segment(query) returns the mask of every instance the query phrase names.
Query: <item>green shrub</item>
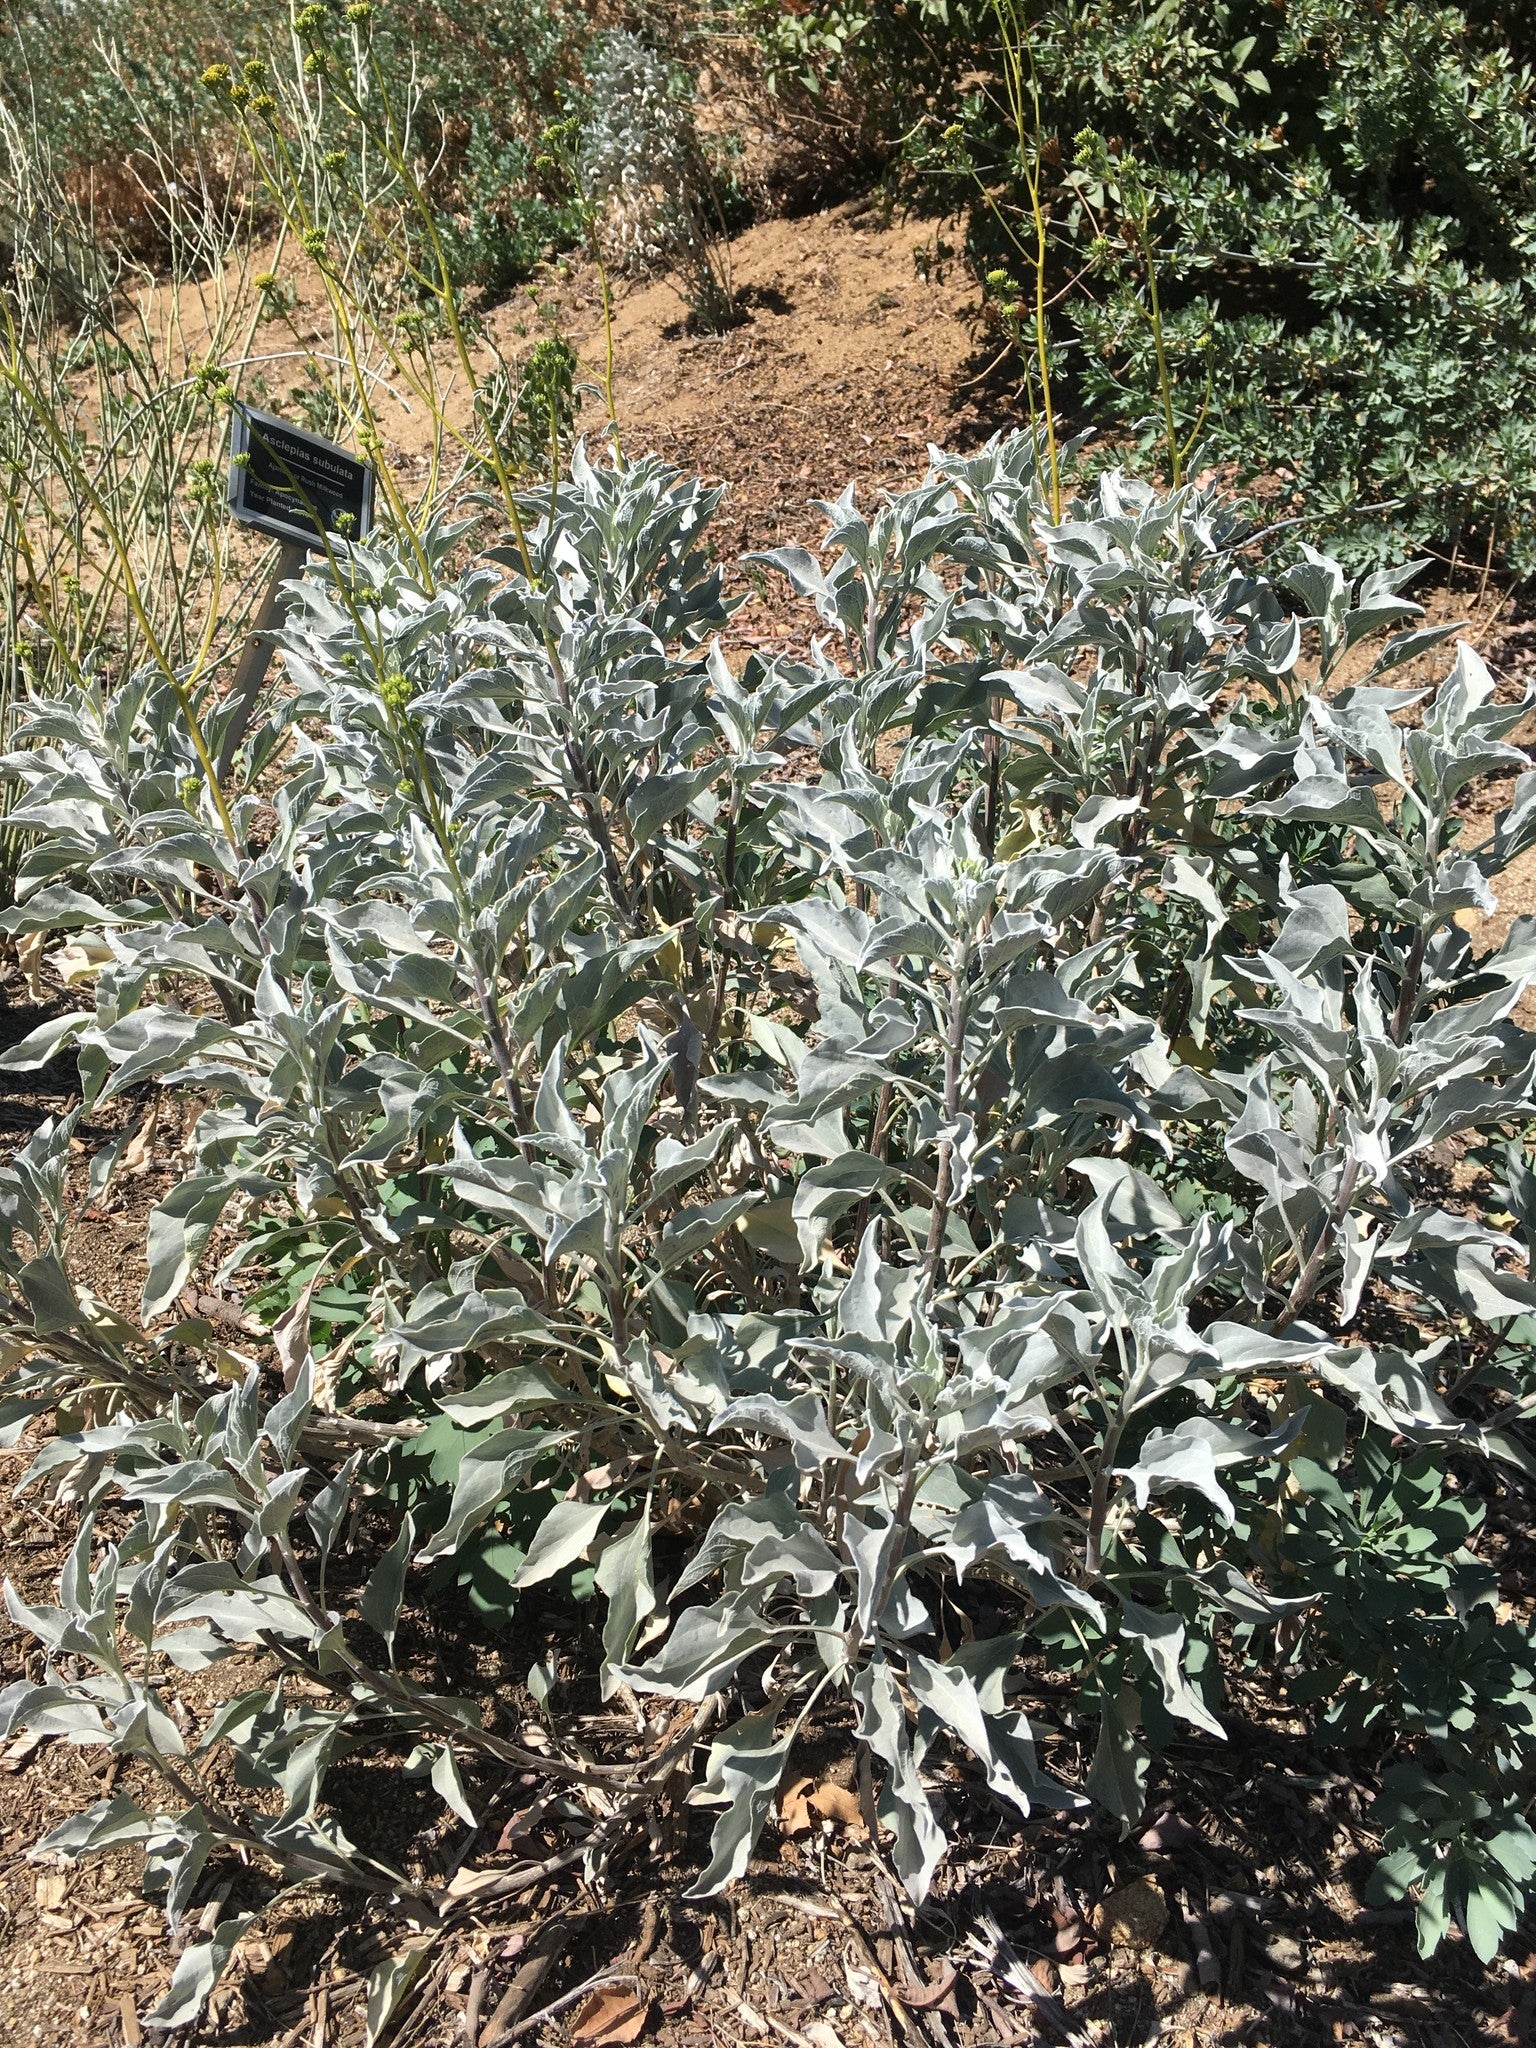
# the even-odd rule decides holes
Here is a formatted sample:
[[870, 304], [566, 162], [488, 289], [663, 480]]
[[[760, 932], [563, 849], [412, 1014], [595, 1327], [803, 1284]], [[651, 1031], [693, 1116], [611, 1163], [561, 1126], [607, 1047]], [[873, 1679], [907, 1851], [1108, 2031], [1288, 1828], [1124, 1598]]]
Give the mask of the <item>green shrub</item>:
[[[1466, 647], [1436, 691], [1394, 688], [1393, 672], [1442, 643], [1385, 572], [1358, 584], [1312, 550], [1258, 565], [1221, 497], [1104, 475], [1047, 520], [1037, 445], [1022, 436], [956, 460], [868, 518], [845, 492], [822, 550], [770, 554], [821, 625], [812, 660], [726, 658], [729, 606], [702, 537], [719, 495], [649, 459], [571, 468], [519, 500], [515, 541], [466, 560], [441, 519], [345, 551], [292, 585], [284, 643], [295, 694], [241, 738], [228, 788], [210, 786], [172, 677], [148, 668], [108, 697], [89, 680], [36, 711], [7, 760], [26, 848], [10, 931], [83, 930], [99, 963], [90, 1007], [56, 1016], [8, 1057], [22, 1071], [75, 1048], [84, 1097], [0, 1172], [0, 1314], [10, 1431], [51, 1424], [26, 1484], [61, 1488], [83, 1517], [55, 1606], [10, 1606], [47, 1651], [46, 1676], [0, 1694], [0, 1729], [39, 1727], [136, 1755], [164, 1784], [148, 1805], [122, 1790], [47, 1838], [63, 1854], [146, 1841], [175, 1925], [209, 1856], [236, 1847], [290, 1881], [344, 1884], [430, 1920], [463, 1900], [358, 1851], [324, 1805], [330, 1759], [363, 1742], [399, 1743], [461, 1816], [478, 1758], [537, 1772], [572, 1793], [555, 1859], [601, 1865], [638, 1833], [710, 1730], [698, 1799], [720, 1808], [698, 1894], [741, 1875], [798, 1732], [839, 1699], [859, 1732], [861, 1783], [909, 1892], [921, 1898], [947, 1845], [921, 1766], [947, 1748], [952, 1813], [991, 1793], [1024, 1812], [1096, 1803], [1128, 1830], [1160, 1748], [1222, 1729], [1224, 1674], [1248, 1668], [1338, 1742], [1369, 1735], [1383, 1778], [1384, 1894], [1417, 1896], [1426, 1949], [1458, 1918], [1485, 1955], [1526, 1895], [1536, 1740], [1525, 1629], [1499, 1621], [1477, 1530], [1502, 1466], [1529, 1470], [1536, 1039], [1513, 1016], [1536, 971], [1530, 919], [1480, 956], [1457, 920], [1536, 838], [1536, 774], [1506, 736], [1523, 715]], [[686, 1703], [595, 1762], [534, 1669], [552, 1746], [538, 1753], [394, 1666], [413, 1601], [455, 1580], [478, 1612], [504, 1622], [531, 1586], [603, 1596], [601, 1686]], [[109, 1310], [73, 1256], [79, 1188], [110, 1189], [128, 1142], [87, 1136], [107, 1105], [158, 1086], [194, 1113], [193, 1166], [150, 1215], [140, 1316]], [[169, 1712], [178, 1677], [257, 1641], [306, 1685], [244, 1692], [205, 1720]], [[183, 1299], [221, 1227], [224, 1274], [271, 1327], [270, 1354], [234, 1351]], [[1450, 1147], [1498, 1178], [1499, 1228], [1444, 1202], [1432, 1162]], [[157, 2024], [192, 2013], [245, 1921], [186, 1949]], [[1488, 840], [1462, 840], [1459, 800], [1484, 776], [1517, 777]], [[354, 1507], [373, 1569], [337, 1564]], [[1375, 662], [1345, 689], [1338, 664], [1374, 643]], [[229, 707], [203, 707], [215, 754]]]
[[[1536, 84], [1499, 37], [1454, 8], [1420, 4], [1381, 10], [1365, 0], [1294, 0], [1284, 9], [1222, 2], [1132, 15], [1105, 6], [1074, 9], [1074, 34], [1049, 14], [1032, 41], [1066, 163], [1081, 162], [1080, 129], [1111, 137], [1114, 154], [1139, 158], [1154, 194], [1152, 233], [1168, 302], [1175, 409], [1187, 430], [1202, 412], [1211, 451], [1251, 476], [1273, 475], [1322, 536], [1348, 536], [1352, 555], [1385, 560], [1410, 541], [1457, 539], [1498, 548], [1521, 575], [1536, 565], [1536, 436], [1520, 398], [1536, 367], [1536, 280], [1529, 257], [1536, 226]], [[1127, 424], [1152, 411], [1157, 384], [1139, 271], [1090, 168], [1062, 193], [1063, 263], [1106, 242], [1075, 328], [1074, 372], [1086, 411]], [[1361, 522], [1352, 508], [1385, 501], [1390, 516]]]
[[[1355, 564], [1387, 562], [1425, 541], [1493, 551], [1522, 576], [1536, 566], [1536, 433], [1525, 398], [1536, 370], [1536, 85], [1526, 11], [1424, 0], [1164, 0], [960, 0], [911, 8], [894, 0], [842, 0], [794, 9], [742, 0], [733, 12], [763, 40], [774, 77], [825, 83], [860, 103], [935, 202], [968, 209], [971, 253], [998, 339], [1014, 336], [1024, 368], [1034, 353], [1012, 310], [1033, 299], [1035, 253], [1024, 169], [1038, 158], [1049, 221], [1048, 287], [1055, 364], [1066, 406], [1082, 424], [1139, 437], [1144, 456], [1167, 438], [1144, 243], [1128, 187], [1144, 195], [1176, 435], [1275, 489], [1280, 509], [1304, 514], [1318, 543], [1340, 546]], [[1039, 99], [1021, 134], [1009, 108], [1003, 30], [1015, 38]]]

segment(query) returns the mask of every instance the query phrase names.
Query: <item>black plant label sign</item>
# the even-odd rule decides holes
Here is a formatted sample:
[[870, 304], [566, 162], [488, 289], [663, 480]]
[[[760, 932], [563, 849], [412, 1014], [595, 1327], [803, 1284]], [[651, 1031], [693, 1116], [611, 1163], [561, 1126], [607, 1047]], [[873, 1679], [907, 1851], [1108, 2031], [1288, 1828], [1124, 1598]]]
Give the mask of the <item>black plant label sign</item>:
[[268, 414], [243, 406], [236, 409], [232, 421], [229, 502], [234, 518], [278, 539], [314, 544], [329, 536], [355, 542], [366, 537], [372, 523], [374, 478], [371, 466], [330, 441]]

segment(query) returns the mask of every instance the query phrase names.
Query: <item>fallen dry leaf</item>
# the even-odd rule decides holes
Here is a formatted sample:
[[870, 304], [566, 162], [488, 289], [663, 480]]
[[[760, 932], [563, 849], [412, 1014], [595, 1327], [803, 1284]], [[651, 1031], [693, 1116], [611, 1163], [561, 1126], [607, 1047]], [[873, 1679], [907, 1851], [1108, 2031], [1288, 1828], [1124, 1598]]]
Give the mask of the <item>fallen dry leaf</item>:
[[38, 1906], [44, 1909], [55, 1909], [65, 1902], [69, 1886], [68, 1873], [47, 1871], [39, 1874], [36, 1880], [35, 1893]]
[[44, 1001], [45, 992], [40, 973], [47, 933], [39, 931], [18, 936], [15, 943], [18, 961], [24, 975], [30, 1000], [35, 1003]]
[[779, 1798], [779, 1827], [784, 1834], [793, 1836], [808, 1832], [813, 1825], [809, 1807], [809, 1794], [813, 1787], [813, 1781], [808, 1777], [800, 1777], [781, 1790]]
[[506, 1852], [523, 1836], [528, 1833], [541, 1821], [560, 1795], [555, 1793], [547, 1793], [539, 1796], [529, 1805], [513, 1815], [504, 1825], [496, 1845], [498, 1854]]
[[937, 1984], [926, 1985], [909, 1981], [898, 1988], [898, 1996], [902, 2004], [914, 2010], [930, 2010], [940, 2005], [953, 1989], [957, 1981], [958, 1973], [951, 1963], [944, 1961], [940, 1965], [940, 1974]]
[[152, 1163], [154, 1141], [159, 1120], [160, 1099], [157, 1095], [152, 1100], [148, 1111], [140, 1126], [125, 1148], [119, 1163], [121, 1171], [130, 1175], [143, 1175]]
[[1200, 1832], [1175, 1812], [1170, 1811], [1165, 1813], [1140, 1837], [1139, 1846], [1148, 1853], [1165, 1853], [1187, 1848], [1201, 1841]]
[[650, 2017], [650, 2001], [631, 1991], [618, 1987], [607, 1987], [596, 1991], [581, 2009], [572, 2029], [572, 2039], [591, 2048], [623, 2048], [639, 2038]]
[[862, 1837], [866, 1834], [859, 1801], [855, 1793], [829, 1779], [817, 1784], [808, 1777], [800, 1777], [784, 1789], [780, 1794], [779, 1821], [781, 1831], [790, 1837], [811, 1831], [818, 1817], [848, 1829], [850, 1833]]
[[829, 1780], [822, 1783], [811, 1793], [809, 1803], [822, 1816], [860, 1835], [866, 1833], [858, 1797], [853, 1792]]

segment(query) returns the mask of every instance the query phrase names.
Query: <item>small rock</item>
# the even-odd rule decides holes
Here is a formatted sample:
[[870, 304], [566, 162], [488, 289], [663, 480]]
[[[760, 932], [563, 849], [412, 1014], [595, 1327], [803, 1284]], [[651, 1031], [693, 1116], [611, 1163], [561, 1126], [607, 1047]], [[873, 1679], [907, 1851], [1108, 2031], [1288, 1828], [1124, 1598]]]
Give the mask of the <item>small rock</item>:
[[1105, 1897], [1094, 1917], [1094, 1925], [1101, 1938], [1113, 1946], [1143, 1949], [1153, 1945], [1165, 1929], [1170, 1914], [1161, 1890], [1150, 1880], [1142, 1876]]
[[1273, 1967], [1289, 1974], [1301, 1971], [1305, 1965], [1305, 1952], [1301, 1944], [1292, 1936], [1282, 1931], [1278, 1931], [1266, 1932], [1263, 1938], [1264, 1952]]
[[1262, 1914], [1264, 1903], [1262, 1899], [1253, 1895], [1233, 1890], [1221, 1890], [1210, 1894], [1210, 1911], [1215, 1918], [1222, 1921], [1235, 1914], [1244, 1914], [1256, 1918]]

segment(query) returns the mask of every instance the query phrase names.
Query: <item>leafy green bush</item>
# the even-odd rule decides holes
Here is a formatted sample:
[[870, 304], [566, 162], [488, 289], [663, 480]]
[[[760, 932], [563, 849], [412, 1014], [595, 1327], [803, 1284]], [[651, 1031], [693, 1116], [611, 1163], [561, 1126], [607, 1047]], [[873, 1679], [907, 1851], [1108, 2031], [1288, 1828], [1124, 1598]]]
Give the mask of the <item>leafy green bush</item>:
[[[1173, 380], [1180, 419], [1192, 426], [1202, 410], [1214, 450], [1250, 475], [1275, 474], [1323, 533], [1350, 533], [1352, 552], [1386, 559], [1409, 539], [1463, 538], [1499, 548], [1521, 575], [1536, 565], [1536, 442], [1520, 399], [1536, 365], [1536, 281], [1528, 260], [1536, 218], [1532, 149], [1536, 80], [1511, 55], [1502, 31], [1438, 4], [1379, 9], [1365, 0], [1291, 0], [1285, 9], [1215, 0], [1135, 17], [1105, 6], [1085, 9], [1070, 40], [1065, 18], [1048, 15], [1031, 41], [1064, 156], [1063, 226], [1072, 249], [1096, 262], [1094, 290], [1076, 321], [1075, 369], [1086, 406], [1129, 423], [1149, 410], [1157, 384], [1137, 262], [1095, 177], [1069, 170], [1081, 128], [1115, 138], [1116, 155], [1138, 157], [1155, 195], [1152, 232], [1169, 302]], [[1354, 523], [1352, 507], [1387, 500], [1391, 517]]]
[[[84, 1098], [0, 1173], [7, 1426], [50, 1423], [27, 1484], [59, 1486], [83, 1516], [55, 1607], [10, 1609], [47, 1648], [47, 1677], [0, 1694], [0, 1720], [135, 1754], [164, 1781], [156, 1800], [120, 1791], [46, 1839], [62, 1853], [143, 1842], [175, 1925], [209, 1856], [235, 1844], [296, 1882], [346, 1883], [430, 1920], [456, 1900], [350, 1844], [323, 1805], [329, 1760], [363, 1741], [401, 1742], [455, 1813], [473, 1811], [466, 1768], [489, 1756], [591, 1797], [586, 1837], [556, 1854], [601, 1870], [708, 1740], [697, 1800], [720, 1807], [698, 1893], [741, 1875], [799, 1732], [841, 1698], [858, 1728], [862, 1796], [919, 1899], [947, 1845], [922, 1773], [939, 1745], [1021, 1812], [1096, 1803], [1129, 1829], [1157, 1752], [1185, 1730], [1222, 1738], [1223, 1672], [1251, 1667], [1341, 1741], [1367, 1733], [1385, 1765], [1383, 1891], [1417, 1894], [1426, 1949], [1457, 1919], [1486, 1955], [1526, 1896], [1536, 1735], [1525, 1632], [1498, 1620], [1476, 1530], [1502, 1466], [1526, 1472], [1536, 1039], [1513, 1016], [1536, 971], [1531, 919], [1479, 956], [1457, 920], [1536, 837], [1536, 773], [1505, 737], [1523, 715], [1465, 646], [1437, 691], [1394, 688], [1393, 672], [1447, 638], [1397, 593], [1408, 570], [1351, 581], [1319, 553], [1256, 567], [1223, 500], [1106, 474], [1049, 522], [1035, 443], [1022, 436], [955, 459], [867, 519], [849, 491], [828, 511], [827, 550], [769, 554], [822, 624], [812, 660], [726, 658], [729, 605], [702, 536], [718, 495], [650, 460], [590, 462], [521, 501], [518, 540], [461, 563], [443, 523], [358, 548], [294, 583], [284, 643], [296, 692], [240, 741], [235, 785], [215, 803], [169, 678], [154, 671], [39, 706], [5, 766], [28, 845], [10, 931], [84, 930], [101, 962], [91, 1008], [57, 1015], [8, 1057], [21, 1070], [76, 1048]], [[499, 1620], [540, 1584], [603, 1594], [602, 1688], [690, 1703], [600, 1763], [567, 1744], [539, 1668], [554, 1747], [537, 1754], [393, 1665], [412, 1591], [453, 1580]], [[141, 1318], [111, 1311], [71, 1257], [79, 1185], [109, 1189], [129, 1135], [71, 1159], [101, 1109], [154, 1085], [195, 1110], [194, 1167], [149, 1217]], [[254, 1642], [330, 1692], [247, 1691], [199, 1724], [168, 1712], [177, 1677]], [[271, 1325], [269, 1359], [234, 1352], [183, 1301], [217, 1228], [234, 1226], [221, 1269]], [[1431, 1163], [1449, 1146], [1501, 1174], [1504, 1229], [1445, 1204]], [[159, 2023], [195, 2010], [244, 1921], [185, 1952]], [[1483, 844], [1461, 843], [1459, 800], [1480, 777], [1513, 774], [1514, 797]], [[363, 1517], [371, 1574], [344, 1557], [349, 1509]], [[239, 1801], [208, 1766], [222, 1744], [238, 1752]], [[1338, 664], [1376, 640], [1375, 662], [1345, 688]], [[515, 1892], [541, 1860], [484, 1880]]]
[[[1530, 23], [1524, 10], [1423, 0], [1387, 7], [1368, 0], [1189, 0], [1131, 7], [1118, 0], [960, 0], [912, 7], [895, 0], [827, 0], [797, 9], [739, 0], [731, 13], [763, 42], [774, 78], [824, 84], [860, 104], [937, 203], [968, 208], [971, 252], [998, 338], [1021, 341], [1016, 309], [1034, 298], [1036, 254], [1026, 175], [1038, 164], [1050, 227], [1047, 271], [1054, 358], [1068, 408], [1082, 420], [1139, 434], [1144, 453], [1165, 440], [1164, 393], [1171, 395], [1177, 440], [1193, 436], [1247, 477], [1261, 477], [1356, 564], [1396, 560], [1410, 543], [1452, 541], [1502, 557], [1522, 576], [1536, 566], [1536, 436], [1524, 398], [1536, 366], [1536, 84]], [[1009, 43], [1022, 57], [1024, 129], [1009, 102]], [[1157, 336], [1149, 316], [1149, 255], [1165, 316]]]

